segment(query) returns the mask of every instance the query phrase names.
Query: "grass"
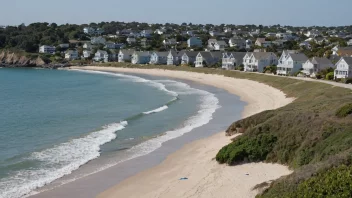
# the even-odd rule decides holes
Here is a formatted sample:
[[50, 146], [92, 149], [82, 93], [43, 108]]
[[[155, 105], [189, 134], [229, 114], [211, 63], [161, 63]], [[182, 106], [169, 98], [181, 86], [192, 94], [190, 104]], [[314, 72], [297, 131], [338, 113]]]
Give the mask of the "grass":
[[[254, 80], [266, 84], [283, 91], [287, 96], [297, 98], [294, 102], [284, 107], [275, 110], [265, 111], [234, 123], [226, 130], [228, 134], [243, 132], [242, 136], [220, 150], [216, 157], [218, 162], [233, 165], [254, 161], [260, 161], [278, 163], [290, 166], [294, 171], [294, 173], [271, 183], [269, 188], [257, 197], [326, 197], [336, 192], [330, 189], [339, 189], [339, 192], [347, 192], [348, 183], [338, 188], [339, 182], [325, 182], [327, 177], [331, 181], [338, 175], [343, 175], [344, 180], [350, 178], [351, 163], [352, 149], [352, 120], [351, 109], [352, 94], [351, 90], [317, 82], [310, 82], [293, 79], [249, 73], [226, 71], [217, 69], [184, 67], [141, 65], [107, 63], [100, 66], [109, 66], [139, 68], [154, 68], [216, 74], [237, 78]], [[325, 188], [331, 194], [321, 194]], [[335, 194], [335, 197], [344, 197], [346, 194]]]

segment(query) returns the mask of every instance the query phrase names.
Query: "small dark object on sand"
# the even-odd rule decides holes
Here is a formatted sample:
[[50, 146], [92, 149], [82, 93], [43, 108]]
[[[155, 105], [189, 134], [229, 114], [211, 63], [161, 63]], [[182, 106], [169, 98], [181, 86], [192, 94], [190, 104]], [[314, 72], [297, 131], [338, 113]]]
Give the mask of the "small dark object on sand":
[[180, 178], [180, 180], [188, 180], [188, 178], [184, 177], [185, 178]]

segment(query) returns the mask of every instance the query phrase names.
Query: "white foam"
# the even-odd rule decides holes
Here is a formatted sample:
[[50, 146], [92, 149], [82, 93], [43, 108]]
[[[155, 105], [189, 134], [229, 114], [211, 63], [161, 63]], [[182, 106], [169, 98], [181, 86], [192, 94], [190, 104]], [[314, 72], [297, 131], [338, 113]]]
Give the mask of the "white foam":
[[158, 108], [150, 111], [144, 112], [142, 113], [146, 115], [160, 112], [165, 110], [168, 109], [168, 106], [164, 105], [164, 106]]
[[71, 70], [78, 71], [88, 73], [102, 74], [111, 76], [115, 76], [120, 77], [133, 82], [140, 83], [145, 83], [167, 93], [172, 96], [177, 97], [178, 95], [176, 92], [166, 89], [165, 85], [156, 81], [149, 80], [136, 76], [129, 75], [118, 73], [107, 72], [97, 71], [85, 70], [73, 69]]
[[162, 82], [171, 86], [178, 87], [179, 90], [176, 92], [179, 94], [195, 94], [200, 95], [200, 109], [197, 114], [189, 118], [185, 122], [182, 126], [174, 130], [168, 131], [163, 135], [153, 139], [147, 141], [133, 147], [126, 152], [131, 152], [131, 157], [130, 159], [145, 155], [152, 152], [161, 147], [163, 143], [170, 140], [181, 136], [186, 133], [190, 132], [194, 129], [204, 125], [208, 123], [213, 118], [212, 115], [220, 106], [218, 105], [219, 101], [215, 96], [215, 95], [209, 92], [202, 90], [192, 88], [188, 85], [184, 83], [179, 82], [170, 80], [160, 80], [157, 82]]
[[43, 186], [55, 180], [71, 173], [87, 162], [100, 156], [100, 146], [111, 141], [116, 138], [116, 131], [124, 129], [128, 123], [124, 120], [123, 122], [111, 124], [104, 127], [100, 130], [92, 133], [84, 137], [70, 140], [71, 141], [66, 142], [45, 150], [33, 153], [29, 156], [29, 160], [41, 161], [41, 167], [38, 169], [33, 169], [23, 170], [18, 172], [9, 178], [3, 178], [0, 182], [0, 198], [15, 198], [23, 196], [35, 189]]

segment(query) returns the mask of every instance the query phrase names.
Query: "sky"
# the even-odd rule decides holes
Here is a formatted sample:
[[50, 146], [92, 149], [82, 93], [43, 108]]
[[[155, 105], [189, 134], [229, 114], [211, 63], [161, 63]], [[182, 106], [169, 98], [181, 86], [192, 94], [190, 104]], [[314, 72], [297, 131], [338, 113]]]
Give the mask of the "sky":
[[27, 25], [34, 22], [44, 22], [62, 24], [66, 23], [77, 24], [87, 24], [91, 22], [113, 21], [159, 23], [175, 23], [180, 24], [184, 22], [198, 24], [233, 24], [242, 25], [246, 24], [265, 25], [272, 25], [276, 24], [298, 26], [329, 26], [352, 25], [352, 0], [272, 0], [177, 0], [176, 1], [164, 0], [70, 0], [0, 0], [0, 25], [19, 25], [23, 23]]

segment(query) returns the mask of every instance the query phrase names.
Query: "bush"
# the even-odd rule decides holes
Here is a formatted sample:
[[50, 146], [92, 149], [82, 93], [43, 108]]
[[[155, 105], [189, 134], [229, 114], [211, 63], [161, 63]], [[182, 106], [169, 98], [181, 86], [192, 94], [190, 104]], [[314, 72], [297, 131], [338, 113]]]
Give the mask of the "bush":
[[352, 166], [341, 165], [341, 166], [321, 171], [314, 176], [306, 180], [300, 182], [297, 189], [291, 190], [291, 189], [286, 191], [284, 190], [279, 193], [271, 191], [270, 189], [262, 195], [256, 197], [331, 197], [348, 198], [352, 197], [352, 192], [351, 188], [352, 184]]
[[346, 117], [351, 114], [352, 114], [352, 103], [345, 105], [340, 108], [337, 110], [335, 116], [336, 114], [336, 116], [341, 118]]
[[269, 152], [271, 152], [277, 140], [275, 136], [268, 134], [262, 134], [253, 138], [249, 138], [245, 136], [240, 137], [230, 144], [222, 148], [217, 155], [216, 160], [220, 163], [226, 163], [230, 165], [234, 165], [245, 161], [254, 162], [265, 160]]
[[333, 80], [334, 78], [334, 72], [328, 72], [330, 73], [326, 74], [325, 79], [328, 80]]
[[322, 75], [320, 74], [316, 74], [316, 79], [322, 79]]
[[348, 84], [352, 84], [352, 78], [346, 78], [344, 81], [344, 83]]

